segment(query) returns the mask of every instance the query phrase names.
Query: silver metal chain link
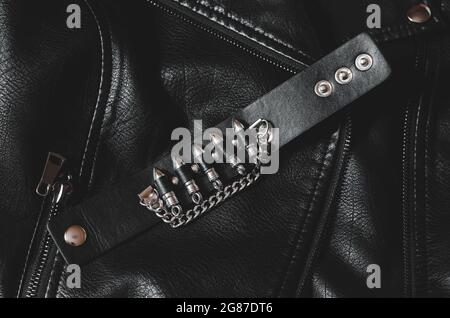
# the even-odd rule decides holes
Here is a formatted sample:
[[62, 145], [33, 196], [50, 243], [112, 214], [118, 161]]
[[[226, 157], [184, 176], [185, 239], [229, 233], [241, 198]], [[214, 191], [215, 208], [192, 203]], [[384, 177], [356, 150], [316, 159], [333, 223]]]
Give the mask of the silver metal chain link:
[[148, 209], [154, 212], [157, 217], [161, 219], [164, 223], [168, 224], [173, 228], [178, 228], [186, 225], [192, 222], [233, 196], [247, 188], [257, 181], [260, 177], [260, 166], [256, 165], [254, 169], [249, 173], [243, 176], [238, 180], [216, 192], [207, 199], [206, 199], [201, 203], [196, 205], [191, 209], [176, 216], [163, 205], [156, 209], [153, 207], [147, 206]]

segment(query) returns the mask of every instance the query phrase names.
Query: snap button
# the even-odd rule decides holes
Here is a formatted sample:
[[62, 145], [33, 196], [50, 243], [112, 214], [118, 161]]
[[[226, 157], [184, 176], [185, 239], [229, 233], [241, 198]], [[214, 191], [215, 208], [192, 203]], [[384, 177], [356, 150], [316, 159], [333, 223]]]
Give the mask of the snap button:
[[365, 54], [361, 54], [356, 58], [355, 63], [357, 69], [361, 71], [368, 71], [373, 65], [373, 58], [369, 54], [363, 53]]
[[191, 164], [191, 169], [194, 173], [198, 173], [200, 172], [200, 168], [198, 164], [193, 164], [192, 166]]
[[76, 225], [71, 225], [66, 231], [64, 235], [64, 239], [67, 244], [77, 247], [83, 245], [86, 241], [87, 235], [85, 230], [80, 226]]
[[335, 79], [339, 84], [343, 85], [347, 84], [351, 82], [353, 78], [353, 74], [351, 70], [350, 69], [346, 67], [341, 67], [343, 68], [338, 69], [335, 74]]
[[315, 87], [315, 92], [317, 96], [322, 97], [327, 97], [331, 95], [333, 89], [332, 85], [329, 81], [323, 80], [317, 83]]
[[432, 15], [430, 7], [422, 3], [415, 5], [408, 10], [407, 15], [408, 18], [411, 22], [416, 23], [424, 23], [428, 21], [431, 17]]

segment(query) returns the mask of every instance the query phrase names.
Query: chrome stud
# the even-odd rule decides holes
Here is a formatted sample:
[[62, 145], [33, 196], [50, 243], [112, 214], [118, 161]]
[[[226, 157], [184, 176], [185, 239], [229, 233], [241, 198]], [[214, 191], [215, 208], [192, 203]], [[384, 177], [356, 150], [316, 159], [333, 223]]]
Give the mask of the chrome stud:
[[432, 14], [431, 10], [429, 6], [423, 3], [420, 3], [415, 5], [408, 10], [407, 15], [408, 20], [414, 23], [421, 24], [426, 22], [430, 20], [432, 16]]
[[332, 94], [333, 88], [332, 84], [328, 81], [324, 80], [320, 81], [315, 85], [315, 91], [316, 95], [323, 98], [328, 97]]
[[345, 67], [341, 67], [343, 68], [338, 69], [335, 74], [335, 78], [336, 82], [342, 85], [344, 85], [348, 84], [352, 81], [353, 77], [353, 73], [352, 72], [349, 68]]
[[371, 55], [364, 53], [358, 56], [355, 61], [356, 68], [360, 71], [367, 71], [372, 68], [373, 64], [373, 59]]

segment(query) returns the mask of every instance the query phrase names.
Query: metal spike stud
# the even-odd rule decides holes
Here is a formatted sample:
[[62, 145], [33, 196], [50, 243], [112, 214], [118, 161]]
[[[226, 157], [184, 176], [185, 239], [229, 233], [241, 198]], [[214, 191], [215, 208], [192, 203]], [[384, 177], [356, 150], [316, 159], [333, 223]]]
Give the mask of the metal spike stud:
[[180, 156], [173, 156], [172, 159], [174, 169], [179, 179], [186, 189], [191, 197], [193, 202], [196, 204], [202, 203], [203, 199], [198, 186], [194, 179], [194, 177], [192, 169], [186, 165], [186, 164]]
[[244, 132], [245, 132], [245, 127], [238, 119], [234, 118], [232, 120], [232, 127], [237, 139], [233, 140], [233, 145], [237, 147], [245, 147], [246, 144]]
[[155, 181], [161, 178], [165, 177], [165, 174], [159, 169], [155, 167], [153, 170], [153, 177]]
[[239, 174], [243, 175], [247, 172], [246, 171], [245, 167], [241, 164], [240, 160], [234, 154], [230, 154], [224, 151], [223, 146], [223, 137], [215, 133], [211, 133], [210, 138], [211, 142], [215, 145], [215, 148], [219, 150], [219, 151], [215, 153], [223, 153], [225, 156], [227, 164], [228, 162], [232, 168], [236, 169]]
[[203, 173], [207, 176], [209, 181], [213, 186], [216, 190], [221, 190], [223, 187], [223, 183], [222, 183], [218, 174], [214, 167], [211, 166], [204, 162], [203, 157], [204, 152], [203, 147], [197, 144], [192, 145], [192, 150], [195, 161]]
[[179, 201], [172, 188], [171, 182], [164, 173], [159, 169], [155, 167], [153, 170], [153, 176], [155, 185], [163, 200], [167, 206], [172, 212], [176, 217], [181, 213], [182, 209], [179, 203]]

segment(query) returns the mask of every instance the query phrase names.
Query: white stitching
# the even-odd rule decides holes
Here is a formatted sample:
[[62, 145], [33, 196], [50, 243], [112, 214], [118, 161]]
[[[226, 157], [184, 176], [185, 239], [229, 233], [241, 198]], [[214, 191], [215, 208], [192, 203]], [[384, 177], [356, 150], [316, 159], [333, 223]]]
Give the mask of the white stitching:
[[[100, 105], [102, 94], [102, 90], [104, 81], [105, 69], [105, 46], [103, 38], [104, 36], [102, 28], [99, 20], [88, 0], [85, 0], [85, 2], [89, 8], [93, 16], [96, 23], [99, 34], [101, 50], [101, 69], [100, 80], [97, 98], [96, 104], [93, 115], [92, 120], [90, 127], [83, 156], [79, 173], [80, 178], [83, 175], [85, 163], [87, 159], [87, 154], [91, 140], [95, 122], [96, 122], [97, 112]], [[97, 140], [97, 144], [98, 144], [100, 140]], [[96, 149], [99, 147], [96, 145]], [[91, 177], [93, 172], [91, 171]], [[94, 165], [91, 169], [93, 170]]]
[[323, 155], [323, 158], [321, 164], [321, 168], [314, 187], [314, 191], [308, 206], [308, 210], [304, 218], [303, 222], [298, 228], [297, 232], [299, 235], [296, 239], [295, 249], [293, 251], [286, 271], [280, 289], [279, 296], [282, 297], [287, 287], [288, 278], [292, 272], [292, 267], [294, 264], [297, 252], [301, 246], [304, 241], [304, 230], [308, 223], [309, 218], [310, 219], [315, 207], [323, 182], [324, 177], [326, 173], [326, 166], [330, 164], [332, 155], [335, 151], [337, 149], [331, 145], [336, 144], [336, 139], [332, 136], [329, 142], [326, 150]]
[[[265, 31], [260, 27], [256, 27], [247, 23], [243, 22], [243, 19], [238, 17], [240, 16], [233, 12], [227, 12], [222, 8], [214, 7], [208, 2], [204, 0], [197, 0], [195, 3], [218, 14], [223, 17], [238, 23], [242, 26], [252, 30], [258, 34], [263, 36], [272, 41], [307, 58], [313, 61], [317, 60], [315, 58], [299, 49], [285, 42], [274, 35], [269, 33]], [[183, 3], [179, 0], [172, 0], [187, 8], [198, 13], [200, 13], [188, 3]], [[262, 42], [253, 37], [249, 36], [252, 40], [260, 44], [273, 49], [275, 49]], [[208, 14], [208, 18], [212, 19], [213, 18]]]

